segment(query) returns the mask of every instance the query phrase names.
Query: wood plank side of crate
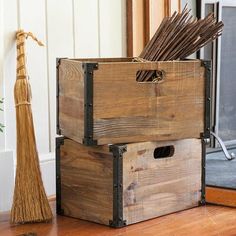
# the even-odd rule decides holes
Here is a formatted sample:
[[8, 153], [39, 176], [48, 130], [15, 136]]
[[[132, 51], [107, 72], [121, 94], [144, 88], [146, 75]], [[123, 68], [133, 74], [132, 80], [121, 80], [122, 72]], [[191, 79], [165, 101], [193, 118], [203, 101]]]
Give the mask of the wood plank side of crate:
[[[204, 101], [205, 97], [204, 93], [205, 89], [204, 67], [202, 67], [200, 61], [177, 61], [173, 62], [141, 63], [99, 63], [98, 70], [94, 71], [94, 139], [100, 144], [110, 143], [131, 142], [157, 140], [169, 140], [189, 138], [199, 138], [204, 129]], [[165, 71], [165, 81], [159, 84], [149, 83], [137, 83], [135, 79], [138, 70], [161, 70]]]
[[124, 62], [132, 62], [134, 58], [132, 57], [123, 57], [119, 58], [120, 57], [116, 58], [79, 58], [71, 59], [69, 60], [80, 62], [91, 62], [95, 63], [93, 62], [100, 63], [111, 63], [115, 62], [119, 63]]
[[113, 158], [111, 153], [109, 153], [108, 146], [91, 147], [86, 147], [75, 142], [69, 139], [65, 139], [60, 151], [61, 177], [61, 207], [64, 211], [64, 215], [108, 225], [113, 216]]
[[[127, 225], [149, 219], [159, 216], [193, 207], [198, 206], [201, 199], [201, 178], [202, 174], [201, 159], [201, 139], [188, 139], [190, 140], [171, 141], [158, 143], [156, 142], [151, 142], [136, 144], [127, 144], [127, 151], [123, 156], [123, 201], [124, 209], [123, 214], [123, 219], [126, 220]], [[174, 148], [174, 156], [162, 159], [154, 159], [153, 154], [155, 148], [162, 146], [168, 146], [173, 144]]]
[[81, 143], [83, 142], [84, 134], [84, 71], [82, 67], [82, 63], [79, 63], [76, 61], [66, 59], [60, 60], [59, 73], [59, 105], [58, 112], [60, 128], [61, 132], [64, 135], [76, 140]]

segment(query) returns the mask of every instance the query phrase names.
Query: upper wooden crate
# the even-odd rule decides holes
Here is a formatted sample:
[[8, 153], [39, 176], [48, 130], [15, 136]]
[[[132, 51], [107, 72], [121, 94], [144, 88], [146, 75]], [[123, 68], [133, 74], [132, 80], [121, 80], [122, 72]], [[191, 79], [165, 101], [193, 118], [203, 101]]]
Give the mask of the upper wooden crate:
[[[199, 138], [203, 133], [209, 135], [209, 97], [210, 63], [197, 60], [162, 62], [132, 62], [132, 58], [115, 58], [111, 59], [59, 59], [57, 63], [58, 90], [57, 103], [58, 112], [57, 117], [57, 123], [58, 133], [66, 136], [78, 142], [88, 145], [99, 145], [111, 143], [122, 143], [146, 141], [152, 141], [173, 140], [189, 138]], [[150, 70], [161, 72], [162, 76], [161, 81], [156, 83], [150, 82], [144, 82], [140, 83], [136, 81], [136, 76], [137, 72], [142, 70]]]

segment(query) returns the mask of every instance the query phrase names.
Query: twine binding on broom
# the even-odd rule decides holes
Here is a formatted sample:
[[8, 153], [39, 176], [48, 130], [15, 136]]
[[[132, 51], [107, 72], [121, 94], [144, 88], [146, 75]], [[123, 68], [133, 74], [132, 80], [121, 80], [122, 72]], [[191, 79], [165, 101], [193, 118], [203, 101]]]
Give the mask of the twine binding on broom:
[[16, 110], [17, 141], [17, 161], [14, 196], [11, 212], [11, 222], [15, 224], [17, 223], [38, 222], [47, 222], [52, 220], [52, 214], [44, 188], [41, 175], [38, 154], [36, 144], [33, 121], [31, 106], [31, 91], [26, 69], [25, 46], [25, 41], [29, 36], [41, 46], [44, 45], [31, 33], [27, 33], [21, 30], [16, 33], [17, 47], [17, 78], [14, 89], [14, 93]]
[[23, 102], [16, 104], [15, 107], [16, 107], [23, 105], [31, 105], [31, 103], [27, 102]]

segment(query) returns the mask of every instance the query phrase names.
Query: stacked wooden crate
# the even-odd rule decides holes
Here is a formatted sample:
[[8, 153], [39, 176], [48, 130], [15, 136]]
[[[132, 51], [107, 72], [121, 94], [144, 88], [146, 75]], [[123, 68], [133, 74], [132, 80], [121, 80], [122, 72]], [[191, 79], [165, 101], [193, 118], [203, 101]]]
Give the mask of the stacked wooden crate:
[[[58, 90], [57, 99], [58, 134], [64, 135], [56, 140], [57, 204], [57, 213], [116, 227], [120, 227], [170, 213], [190, 208], [204, 203], [205, 163], [205, 151], [204, 140], [209, 137], [209, 102], [210, 63], [197, 60], [162, 62], [133, 62], [131, 57], [117, 59], [59, 59], [57, 63]], [[155, 83], [151, 82], [140, 83], [135, 80], [138, 72], [144, 70], [155, 71], [156, 77]]]

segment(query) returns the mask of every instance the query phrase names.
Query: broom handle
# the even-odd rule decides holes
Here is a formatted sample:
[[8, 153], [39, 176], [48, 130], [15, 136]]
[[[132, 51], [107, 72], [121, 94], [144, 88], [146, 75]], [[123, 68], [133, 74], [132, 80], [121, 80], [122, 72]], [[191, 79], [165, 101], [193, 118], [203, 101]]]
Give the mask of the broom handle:
[[30, 37], [35, 41], [39, 44], [37, 45], [43, 46], [42, 42], [40, 41], [30, 32], [27, 33], [22, 30], [19, 30], [16, 35], [17, 41], [17, 78], [23, 78], [27, 77], [26, 63], [25, 48], [25, 42], [28, 37]]

